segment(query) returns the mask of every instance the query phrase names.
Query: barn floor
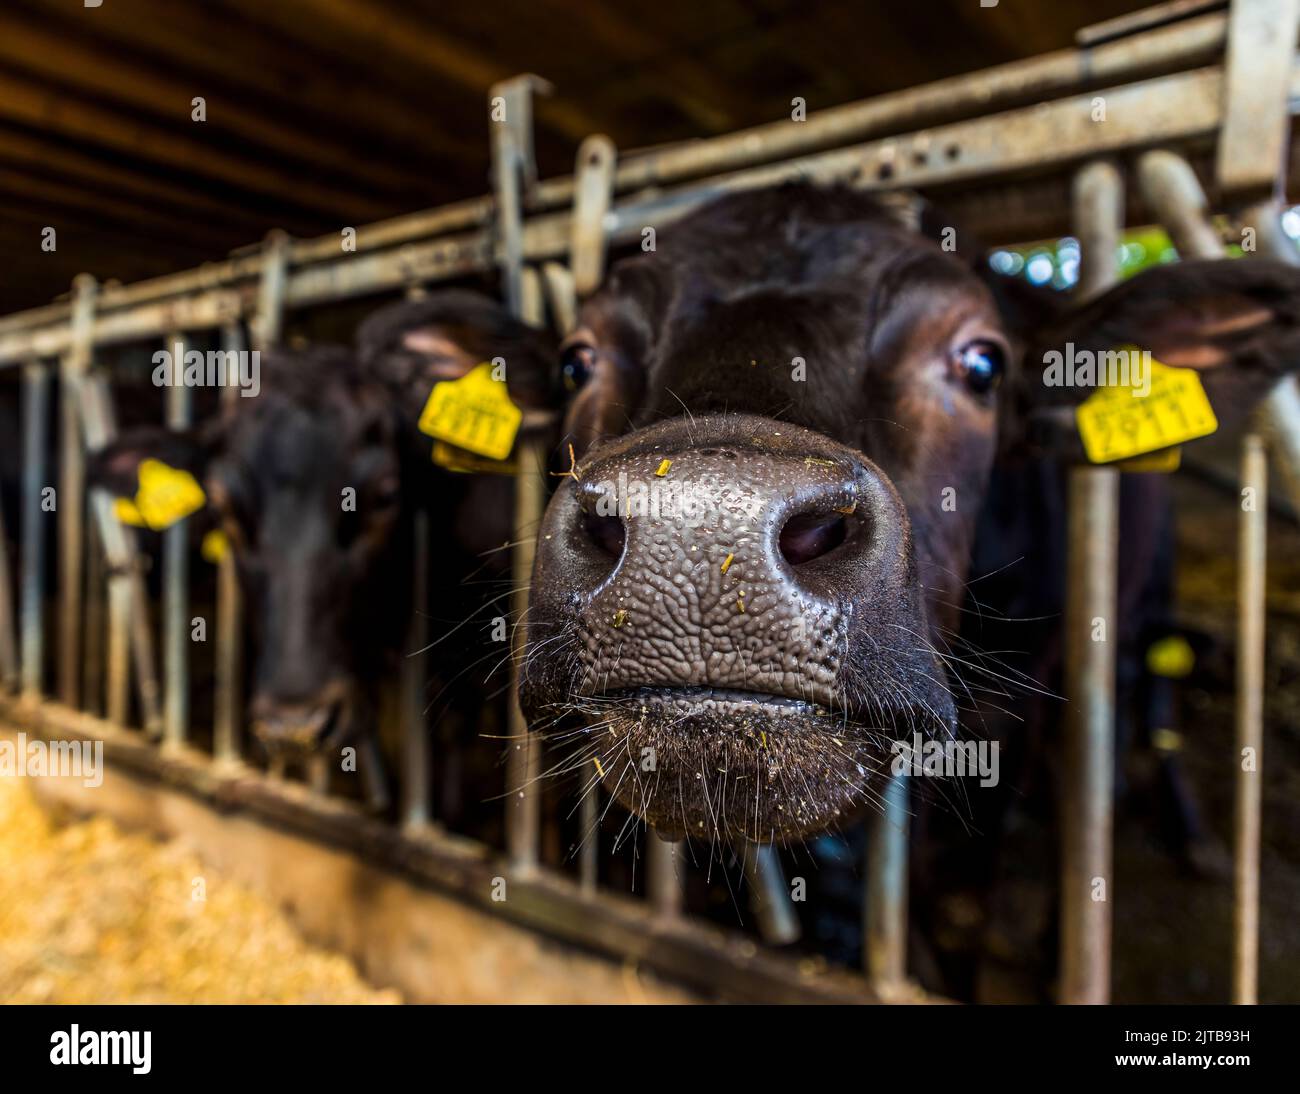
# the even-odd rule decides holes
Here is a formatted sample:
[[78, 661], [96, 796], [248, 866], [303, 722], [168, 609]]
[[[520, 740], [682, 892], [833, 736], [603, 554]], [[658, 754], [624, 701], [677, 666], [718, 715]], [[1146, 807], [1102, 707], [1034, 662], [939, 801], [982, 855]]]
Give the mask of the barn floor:
[[[226, 881], [176, 842], [159, 842], [141, 834], [124, 833], [105, 816], [61, 825], [38, 805], [26, 780], [0, 777], [0, 1001], [8, 1003], [323, 1003], [380, 1004], [401, 1002], [397, 993], [369, 987], [347, 959], [307, 945], [280, 911], [245, 888]], [[192, 899], [201, 884], [205, 900]]]

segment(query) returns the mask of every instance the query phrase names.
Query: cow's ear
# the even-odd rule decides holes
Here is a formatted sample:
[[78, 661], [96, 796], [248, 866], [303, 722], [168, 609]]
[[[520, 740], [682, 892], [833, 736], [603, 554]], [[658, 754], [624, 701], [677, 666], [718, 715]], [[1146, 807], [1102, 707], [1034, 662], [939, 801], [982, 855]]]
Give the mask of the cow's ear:
[[119, 497], [134, 498], [140, 486], [139, 468], [147, 460], [153, 460], [170, 468], [187, 472], [199, 482], [203, 481], [214, 446], [211, 430], [174, 431], [159, 427], [141, 427], [125, 431], [107, 445], [90, 456], [87, 467], [87, 478], [90, 485], [100, 487]]
[[1240, 422], [1286, 373], [1300, 366], [1300, 267], [1254, 258], [1235, 261], [1217, 260], [1186, 261], [1150, 268], [1082, 305], [1066, 310], [1044, 308], [1040, 297], [1038, 314], [1003, 315], [1009, 326], [1018, 328], [1025, 348], [1006, 412], [1023, 420], [1029, 435], [1043, 440], [1061, 433], [1075, 406], [1094, 389], [1048, 383], [1048, 365], [1056, 356], [1137, 347], [1167, 366], [1196, 369], [1222, 427]]
[[526, 409], [543, 409], [555, 401], [556, 353], [554, 337], [517, 320], [501, 303], [481, 294], [460, 290], [450, 290], [391, 305], [372, 314], [358, 328], [356, 340], [362, 365], [401, 392], [403, 411], [418, 418], [435, 384], [460, 379], [482, 362], [502, 363], [511, 400]]

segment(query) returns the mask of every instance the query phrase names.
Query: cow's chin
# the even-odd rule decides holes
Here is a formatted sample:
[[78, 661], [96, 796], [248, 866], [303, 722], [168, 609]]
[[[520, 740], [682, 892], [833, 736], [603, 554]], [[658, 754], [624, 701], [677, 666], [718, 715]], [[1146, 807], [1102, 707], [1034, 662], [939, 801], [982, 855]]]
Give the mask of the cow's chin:
[[625, 808], [644, 819], [662, 838], [701, 840], [712, 844], [742, 841], [784, 843], [845, 824], [879, 798], [893, 755], [894, 728], [871, 728], [840, 714], [804, 701], [758, 693], [708, 688], [641, 688], [597, 697], [582, 705], [596, 719], [589, 722], [585, 763], [597, 760], [605, 787]]

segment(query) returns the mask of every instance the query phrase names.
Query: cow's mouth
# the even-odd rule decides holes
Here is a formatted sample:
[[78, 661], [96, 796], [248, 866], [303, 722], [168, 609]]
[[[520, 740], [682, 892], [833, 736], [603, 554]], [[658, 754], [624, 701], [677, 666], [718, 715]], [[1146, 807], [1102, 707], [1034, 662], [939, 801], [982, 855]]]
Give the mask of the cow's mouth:
[[656, 686], [604, 692], [580, 704], [588, 719], [586, 763], [594, 764], [608, 791], [625, 807], [644, 818], [662, 836], [673, 839], [787, 841], [848, 821], [878, 797], [892, 754], [893, 727], [871, 727], [848, 712], [792, 696], [727, 688]]

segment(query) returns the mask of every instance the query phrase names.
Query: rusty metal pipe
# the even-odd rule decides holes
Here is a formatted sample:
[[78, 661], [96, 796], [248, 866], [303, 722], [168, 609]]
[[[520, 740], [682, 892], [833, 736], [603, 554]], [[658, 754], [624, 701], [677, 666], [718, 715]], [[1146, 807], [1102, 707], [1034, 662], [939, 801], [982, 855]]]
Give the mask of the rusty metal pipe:
[[1268, 463], [1263, 438], [1251, 432], [1243, 438], [1241, 461], [1242, 502], [1239, 520], [1237, 668], [1235, 718], [1237, 757], [1234, 811], [1234, 893], [1233, 1002], [1239, 1005], [1257, 1003], [1263, 723], [1265, 658]]
[[646, 882], [647, 898], [657, 917], [671, 919], [678, 917], [682, 913], [684, 891], [685, 841], [667, 842], [647, 829]]
[[902, 985], [906, 978], [908, 917], [909, 788], [906, 775], [889, 775], [882, 790], [880, 807], [868, 819], [866, 891], [864, 905], [864, 957], [867, 974], [874, 986], [885, 992]]
[[83, 377], [91, 362], [95, 302], [97, 287], [95, 280], [87, 275], [79, 275], [74, 282], [69, 348], [62, 358], [60, 368], [60, 482], [58, 502], [59, 525], [60, 596], [59, 697], [64, 704], [75, 707], [80, 699], [81, 633], [83, 625], [83, 587], [85, 491], [85, 456], [80, 423], [80, 390]]
[[799, 940], [802, 931], [791, 898], [778, 850], [770, 844], [755, 844], [745, 848], [743, 866], [749, 889], [751, 908], [756, 917], [760, 935], [767, 943], [775, 945], [789, 945]]
[[[1069, 471], [1065, 692], [1069, 701], [1064, 724], [1061, 876], [1060, 1001], [1068, 1003], [1105, 1003], [1110, 994], [1113, 783], [1115, 736], [1115, 642], [1117, 638], [1118, 471], [1107, 467], [1076, 467]], [[1079, 293], [1085, 298], [1105, 290], [1118, 279], [1118, 255], [1124, 215], [1122, 176], [1110, 162], [1092, 162], [1081, 169], [1074, 180], [1073, 203], [1082, 261]]]
[[[186, 742], [189, 726], [189, 646], [191, 641], [189, 611], [189, 518], [182, 518], [163, 531], [163, 591], [162, 618], [164, 657], [164, 746], [179, 747]], [[184, 366], [185, 342], [177, 332], [167, 339], [167, 348], [173, 355], [173, 378], [177, 381], [166, 390], [166, 424], [170, 429], [180, 431], [190, 427], [192, 414], [192, 392], [180, 379]]]
[[424, 690], [428, 677], [429, 542], [430, 532], [430, 515], [423, 506], [414, 517], [412, 535], [412, 582], [410, 592], [411, 614], [400, 676], [400, 718], [403, 747], [402, 784], [402, 820], [409, 829], [428, 825], [430, 818], [431, 784], [430, 749], [425, 715]]
[[47, 514], [42, 509], [42, 494], [47, 485], [48, 466], [46, 456], [49, 426], [49, 367], [33, 361], [23, 367], [23, 454], [21, 536], [21, 661], [23, 694], [32, 700], [42, 694], [44, 650], [43, 600], [45, 576], [44, 558]]
[[16, 615], [13, 594], [14, 587], [5, 518], [0, 505], [0, 687], [14, 691], [19, 687], [20, 677]]
[[[239, 584], [237, 565], [232, 549], [228, 546], [218, 561], [214, 709], [214, 758], [221, 763], [236, 763], [241, 756], [242, 718], [241, 684], [243, 621], [242, 591]], [[222, 349], [227, 352], [243, 352], [248, 349], [240, 324], [234, 320], [222, 327]], [[222, 391], [223, 413], [234, 413], [240, 397], [238, 386], [231, 385]]]

